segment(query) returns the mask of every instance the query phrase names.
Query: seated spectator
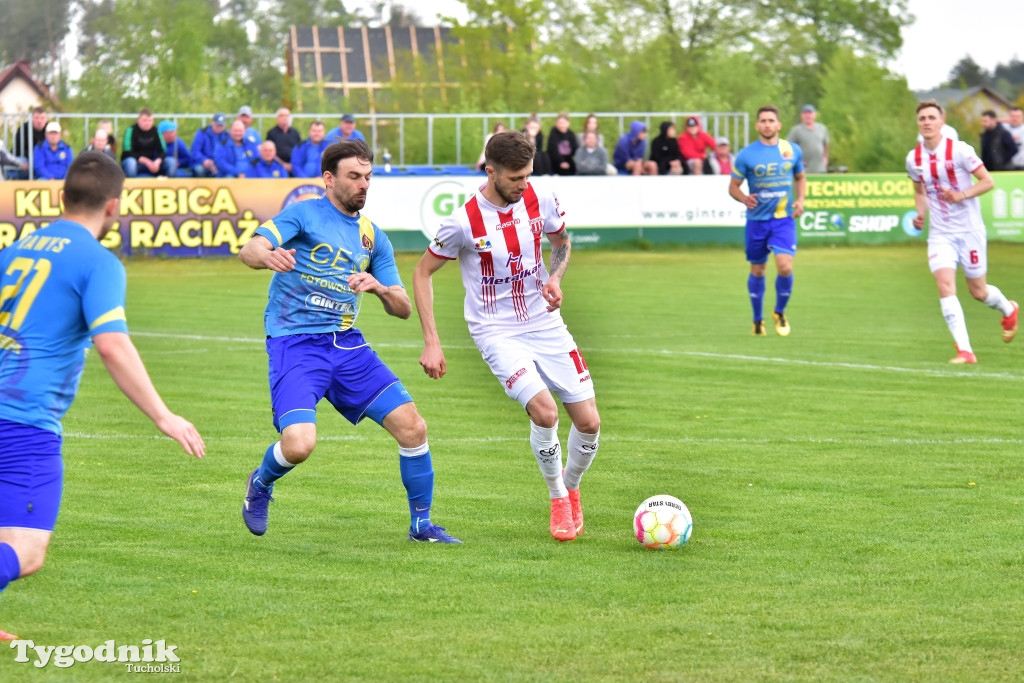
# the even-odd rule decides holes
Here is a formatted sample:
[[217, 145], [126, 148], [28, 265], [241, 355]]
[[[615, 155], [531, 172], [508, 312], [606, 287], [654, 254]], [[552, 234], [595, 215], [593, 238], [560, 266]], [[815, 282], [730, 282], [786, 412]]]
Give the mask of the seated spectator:
[[478, 159], [476, 166], [478, 171], [484, 171], [485, 165], [485, 158], [486, 146], [494, 134], [508, 130], [507, 126], [504, 123], [500, 122], [495, 123], [492, 129], [492, 133], [488, 134], [485, 138], [483, 148]]
[[320, 120], [310, 123], [308, 139], [294, 149], [292, 157], [292, 173], [293, 177], [312, 178], [322, 177], [321, 160], [324, 150], [330, 145], [325, 136], [325, 124]]
[[568, 114], [560, 113], [554, 126], [549, 133], [547, 151], [551, 167], [554, 173], [558, 175], [576, 175], [576, 169], [574, 156], [578, 146], [576, 136], [571, 129]]
[[597, 146], [606, 149], [604, 137], [599, 131], [599, 121], [597, 117], [594, 113], [589, 113], [583, 125], [583, 130], [578, 134], [577, 139], [578, 145], [582, 146], [584, 143], [584, 138], [587, 132], [594, 132], [597, 136]]
[[356, 129], [356, 121], [354, 115], [350, 114], [344, 114], [341, 118], [339, 126], [327, 133], [326, 138], [329, 143], [348, 140], [360, 140], [365, 142], [366, 139], [362, 132]]
[[45, 139], [43, 143], [34, 149], [34, 162], [35, 179], [46, 180], [63, 180], [73, 159], [73, 153], [71, 149], [61, 138], [61, 125], [55, 121], [50, 121], [45, 128]]
[[32, 111], [31, 118], [19, 127], [15, 135], [13, 152], [14, 156], [27, 159], [34, 149], [46, 141], [45, 128], [48, 122], [48, 114], [45, 108], [37, 105]]
[[656, 163], [659, 175], [680, 175], [684, 173], [683, 159], [680, 151], [674, 123], [670, 121], [663, 121], [660, 125], [660, 134], [652, 140], [650, 160]]
[[230, 140], [218, 148], [215, 158], [215, 162], [219, 172], [217, 177], [224, 178], [243, 178], [251, 175], [252, 166], [259, 156], [258, 147], [245, 138], [246, 129], [244, 123], [240, 120], [236, 119], [232, 125], [230, 132]]
[[226, 129], [226, 115], [219, 112], [213, 116], [209, 125], [200, 129], [196, 133], [191, 146], [192, 168], [194, 177], [217, 177], [219, 172], [215, 162], [215, 158], [217, 149], [227, 143], [230, 137]]
[[288, 172], [282, 163], [278, 160], [276, 146], [272, 140], [267, 140], [259, 145], [259, 159], [254, 162], [249, 177], [256, 178], [285, 178], [289, 177]]
[[104, 127], [98, 127], [95, 132], [93, 137], [90, 142], [82, 151], [100, 151], [116, 161], [117, 159], [111, 134]]
[[250, 105], [244, 105], [239, 110], [235, 119], [241, 121], [245, 127], [245, 139], [257, 147], [260, 143], [262, 137], [258, 130], [251, 126], [253, 118], [253, 111]]
[[108, 143], [111, 151], [116, 157], [117, 153], [117, 140], [114, 131], [113, 122], [109, 119], [101, 119], [97, 125], [97, 130], [101, 130], [105, 131], [108, 137]]
[[162, 139], [165, 148], [164, 165], [164, 172], [169, 177], [189, 177], [191, 173], [192, 159], [187, 147], [177, 136], [177, 125], [174, 121], [164, 120], [158, 126], [158, 131]]
[[[576, 170], [578, 175], [608, 175], [608, 155], [607, 150], [598, 144], [598, 134], [591, 130], [584, 135], [584, 143], [576, 150], [575, 157]], [[613, 166], [612, 174], [616, 173]]]
[[716, 144], [714, 138], [701, 129], [700, 122], [697, 117], [688, 117], [685, 130], [679, 137], [679, 147], [683, 158], [687, 164], [690, 172], [695, 175], [700, 175], [704, 173], [708, 152], [715, 149]]
[[713, 173], [717, 175], [731, 175], [734, 163], [735, 155], [731, 153], [729, 140], [725, 137], [718, 137], [716, 140], [716, 147], [714, 152], [709, 158], [709, 162]]
[[630, 130], [621, 136], [614, 151], [613, 158], [613, 164], [619, 173], [635, 175], [657, 175], [658, 171], [657, 164], [653, 161], [644, 161], [646, 147], [647, 127], [642, 121], [635, 120], [630, 125]]
[[142, 176], [156, 176], [162, 174], [163, 148], [158, 131], [153, 127], [153, 113], [147, 108], [142, 108], [140, 112], [136, 123], [128, 127], [125, 133], [121, 158], [122, 167], [126, 176], [130, 178]]
[[550, 175], [552, 171], [549, 157], [544, 146], [544, 139], [539, 118], [532, 114], [527, 120], [522, 131], [527, 138], [534, 145], [535, 153], [533, 175], [537, 176], [544, 175]]
[[288, 173], [292, 172], [291, 160], [293, 151], [302, 141], [299, 132], [291, 126], [292, 118], [290, 110], [286, 108], [280, 108], [276, 115], [276, 125], [268, 131], [266, 139], [274, 142], [276, 147], [276, 158], [281, 163]]
[[27, 178], [28, 162], [8, 152], [2, 139], [0, 139], [0, 180], [12, 179], [16, 179], [21, 172], [25, 173]]

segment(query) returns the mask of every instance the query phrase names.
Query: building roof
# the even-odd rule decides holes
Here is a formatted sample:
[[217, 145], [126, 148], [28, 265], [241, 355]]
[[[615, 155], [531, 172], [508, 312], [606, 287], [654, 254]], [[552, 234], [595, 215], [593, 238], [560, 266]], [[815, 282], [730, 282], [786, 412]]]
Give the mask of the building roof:
[[933, 99], [947, 109], [951, 106], [980, 95], [984, 95], [1008, 108], [1014, 106], [1011, 101], [994, 90], [986, 86], [978, 86], [966, 89], [943, 88], [916, 92], [919, 100]]
[[0, 71], [0, 92], [4, 89], [14, 80], [19, 77], [26, 81], [30, 86], [34, 90], [38, 93], [41, 99], [45, 101], [55, 101], [48, 86], [37, 80], [31, 73], [30, 64], [29, 60], [19, 60]]

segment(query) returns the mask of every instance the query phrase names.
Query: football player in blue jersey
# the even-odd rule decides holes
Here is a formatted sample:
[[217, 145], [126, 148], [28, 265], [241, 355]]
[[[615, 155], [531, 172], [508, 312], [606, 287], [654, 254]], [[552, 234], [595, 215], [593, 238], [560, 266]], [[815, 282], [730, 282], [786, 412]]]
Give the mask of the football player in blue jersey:
[[[746, 257], [750, 264], [748, 291], [753, 311], [753, 335], [766, 336], [763, 315], [766, 265], [769, 253], [773, 253], [777, 272], [775, 283], [776, 301], [773, 315], [777, 334], [788, 337], [791, 328], [784, 312], [792, 292], [793, 280], [793, 263], [797, 242], [795, 219], [802, 214], [807, 185], [799, 146], [778, 137], [781, 126], [778, 108], [767, 104], [758, 110], [756, 127], [760, 138], [744, 148], [736, 157], [729, 188], [730, 196], [747, 206], [746, 239]], [[746, 179], [749, 195], [742, 192], [741, 185]]]
[[398, 377], [383, 363], [354, 326], [363, 293], [376, 295], [387, 314], [408, 320], [412, 304], [399, 276], [388, 236], [359, 211], [365, 206], [372, 169], [373, 154], [363, 141], [340, 141], [327, 147], [320, 162], [327, 196], [296, 202], [259, 227], [238, 256], [249, 268], [273, 270], [265, 314], [270, 390], [275, 427], [281, 438], [267, 449], [261, 464], [249, 475], [242, 513], [245, 524], [253, 534], [264, 535], [274, 482], [308, 458], [316, 443], [316, 405], [324, 396], [343, 417], [355, 425], [366, 416], [386, 429], [398, 443], [400, 476], [407, 491], [411, 520], [409, 540], [426, 542], [461, 543], [430, 520], [434, 479], [426, 425]]
[[[63, 480], [61, 420], [75, 397], [90, 341], [118, 387], [163, 433], [178, 441], [188, 454], [203, 458], [206, 446], [193, 424], [169, 410], [157, 392], [128, 334], [124, 309], [126, 278], [123, 265], [98, 241], [117, 223], [124, 175], [118, 163], [100, 151], [83, 152], [70, 166], [63, 187], [63, 218], [26, 236], [0, 252], [0, 592], [12, 581], [41, 569], [58, 514]], [[14, 638], [0, 631], [0, 639]]]

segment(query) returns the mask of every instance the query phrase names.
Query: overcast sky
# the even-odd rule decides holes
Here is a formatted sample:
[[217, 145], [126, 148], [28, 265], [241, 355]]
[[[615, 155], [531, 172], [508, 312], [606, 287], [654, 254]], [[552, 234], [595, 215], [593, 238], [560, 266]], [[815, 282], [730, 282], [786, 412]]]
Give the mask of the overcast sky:
[[[965, 0], [908, 0], [909, 11], [916, 17], [915, 23], [903, 30], [904, 45], [898, 57], [889, 68], [906, 76], [911, 90], [923, 90], [935, 87], [945, 80], [956, 63], [968, 54], [982, 67], [991, 72], [997, 64], [1024, 57], [1024, 3], [1020, 0], [983, 0], [972, 2]], [[438, 14], [466, 18], [465, 6], [458, 0], [411, 0], [404, 3], [428, 23], [436, 23]], [[354, 9], [357, 5], [368, 6], [368, 1], [346, 0], [346, 6]]]

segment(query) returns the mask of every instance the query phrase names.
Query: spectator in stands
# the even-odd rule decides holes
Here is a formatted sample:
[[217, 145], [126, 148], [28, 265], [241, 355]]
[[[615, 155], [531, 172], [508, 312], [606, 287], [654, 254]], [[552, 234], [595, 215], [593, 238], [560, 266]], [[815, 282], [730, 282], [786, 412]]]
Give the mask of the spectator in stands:
[[341, 117], [339, 126], [328, 133], [326, 137], [328, 144], [340, 141], [353, 140], [357, 140], [366, 141], [365, 136], [357, 129], [354, 115], [346, 113]]
[[118, 151], [117, 148], [117, 142], [114, 130], [113, 122], [109, 119], [101, 119], [97, 125], [97, 130], [102, 130], [106, 132], [108, 139], [108, 144], [111, 151], [115, 156], [116, 161]]
[[1018, 151], [1011, 161], [1010, 170], [1024, 170], [1024, 110], [1016, 106], [1009, 109], [1007, 120], [1001, 124], [1008, 129], [1018, 147]]
[[491, 134], [486, 135], [484, 142], [483, 148], [477, 162], [476, 167], [478, 171], [484, 171], [485, 163], [485, 155], [486, 145], [494, 134], [508, 130], [507, 126], [503, 122], [499, 121], [494, 124]]
[[599, 131], [599, 121], [597, 117], [594, 113], [590, 113], [586, 118], [582, 130], [577, 137], [578, 143], [581, 147], [584, 143], [584, 139], [587, 132], [594, 132], [597, 136], [597, 146], [606, 149], [604, 137]]
[[[575, 162], [578, 175], [607, 175], [609, 166], [607, 150], [598, 144], [598, 134], [592, 130], [585, 133], [583, 145], [577, 148], [575, 155]], [[612, 166], [612, 174], [616, 173]]]
[[716, 140], [716, 147], [714, 152], [709, 158], [712, 173], [718, 175], [731, 175], [735, 159], [735, 155], [731, 153], [729, 140], [725, 137], [718, 137]]
[[177, 124], [169, 119], [159, 123], [157, 128], [164, 146], [164, 173], [169, 177], [189, 177], [191, 173], [192, 160], [191, 155], [187, 147], [177, 136]]
[[553, 172], [558, 175], [576, 175], [576, 169], [574, 155], [579, 146], [575, 133], [571, 130], [568, 114], [563, 112], [559, 114], [555, 125], [549, 133], [547, 148], [548, 155]]
[[48, 122], [48, 115], [45, 108], [37, 105], [32, 111], [31, 116], [18, 130], [15, 136], [13, 154], [18, 157], [27, 158], [35, 148], [42, 144], [46, 140], [45, 129]]
[[676, 133], [676, 127], [672, 121], [663, 121], [660, 125], [660, 134], [651, 141], [651, 147], [650, 160], [656, 163], [659, 175], [680, 175], [684, 173], [683, 159]]
[[142, 176], [156, 176], [162, 174], [163, 148], [158, 131], [154, 128], [152, 111], [147, 108], [142, 108], [139, 113], [136, 123], [128, 127], [125, 133], [121, 160], [121, 164], [126, 177], [132, 178]]
[[613, 163], [618, 173], [636, 175], [658, 175], [657, 163], [645, 160], [647, 129], [642, 121], [636, 120], [631, 123], [629, 131], [621, 136], [614, 151], [613, 158]]
[[253, 115], [253, 111], [250, 105], [243, 105], [239, 110], [235, 118], [241, 121], [245, 127], [245, 139], [256, 148], [260, 144], [262, 137], [258, 130], [252, 127]]
[[216, 177], [219, 173], [215, 160], [217, 149], [225, 144], [231, 139], [226, 129], [226, 115], [219, 112], [213, 116], [209, 125], [200, 129], [196, 133], [191, 146], [192, 168], [194, 177]]
[[102, 120], [95, 132], [93, 137], [90, 142], [83, 150], [83, 152], [90, 151], [97, 151], [102, 153], [117, 161], [116, 153], [112, 135], [102, 125]]
[[679, 145], [682, 156], [691, 174], [698, 175], [703, 174], [709, 151], [714, 150], [716, 145], [715, 140], [701, 128], [700, 122], [697, 117], [688, 117], [684, 133], [679, 136]]
[[15, 156], [8, 152], [2, 139], [0, 139], [0, 181], [8, 179], [17, 179], [23, 172], [27, 178], [28, 166], [28, 162], [21, 158]]
[[544, 138], [541, 128], [541, 124], [539, 119], [534, 113], [527, 120], [522, 131], [521, 131], [534, 146], [535, 152], [533, 175], [537, 176], [544, 175], [550, 175], [552, 171], [550, 160], [544, 146]]
[[276, 115], [276, 125], [269, 130], [266, 137], [275, 143], [277, 159], [289, 174], [293, 171], [291, 163], [293, 151], [302, 142], [301, 137], [297, 130], [291, 126], [292, 118], [290, 110], [286, 108], [280, 108]]
[[45, 180], [61, 180], [65, 178], [68, 169], [73, 159], [73, 151], [61, 138], [62, 129], [58, 122], [52, 121], [45, 126], [45, 141], [34, 149], [34, 173], [36, 179]]
[[325, 149], [330, 145], [325, 136], [325, 124], [318, 120], [310, 124], [308, 139], [295, 149], [292, 156], [292, 173], [293, 177], [312, 178], [321, 177], [321, 158]]
[[219, 172], [217, 177], [226, 178], [242, 178], [251, 176], [253, 163], [259, 158], [258, 146], [253, 144], [245, 137], [246, 133], [245, 125], [239, 118], [233, 122], [230, 132], [230, 140], [225, 144], [220, 146], [215, 157], [215, 162]]
[[816, 108], [810, 104], [805, 104], [801, 111], [801, 123], [793, 127], [787, 135], [787, 140], [798, 145], [802, 150], [805, 173], [828, 173], [829, 137], [827, 127], [823, 124], [816, 122]]
[[1009, 130], [999, 124], [996, 114], [993, 110], [985, 110], [981, 116], [982, 130], [979, 149], [981, 160], [988, 171], [993, 172], [1012, 170], [1012, 160], [1017, 153], [1018, 146]]
[[267, 140], [259, 145], [259, 159], [254, 163], [249, 177], [256, 178], [288, 178], [289, 174], [283, 163], [279, 160], [275, 143], [271, 140]]

